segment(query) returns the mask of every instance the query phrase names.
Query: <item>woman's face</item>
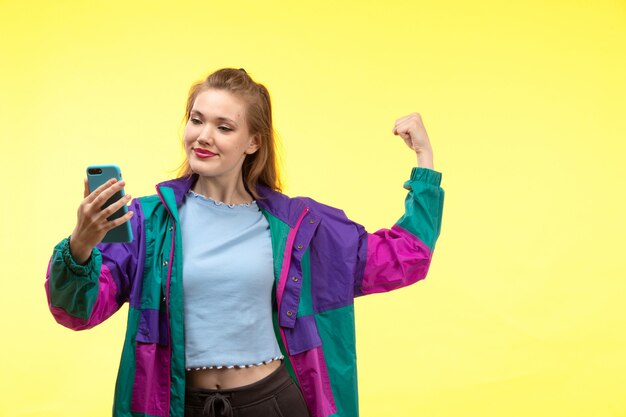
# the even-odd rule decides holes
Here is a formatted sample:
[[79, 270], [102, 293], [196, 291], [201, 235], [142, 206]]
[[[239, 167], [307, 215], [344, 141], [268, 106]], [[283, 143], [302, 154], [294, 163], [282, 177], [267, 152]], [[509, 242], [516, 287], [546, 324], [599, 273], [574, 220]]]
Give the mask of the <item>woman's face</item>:
[[188, 161], [193, 172], [205, 177], [218, 177], [222, 179], [238, 178], [246, 155], [256, 152], [259, 146], [257, 137], [249, 133], [245, 117], [246, 104], [243, 100], [224, 90], [209, 89], [198, 94], [192, 107], [189, 119], [184, 130], [184, 145]]

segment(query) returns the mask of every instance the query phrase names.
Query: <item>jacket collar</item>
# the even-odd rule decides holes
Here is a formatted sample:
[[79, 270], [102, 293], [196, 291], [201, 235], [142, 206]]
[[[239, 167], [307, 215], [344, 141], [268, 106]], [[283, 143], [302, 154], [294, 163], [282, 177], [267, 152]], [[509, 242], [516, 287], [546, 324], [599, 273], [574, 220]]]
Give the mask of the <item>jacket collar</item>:
[[[300, 215], [306, 206], [305, 202], [300, 198], [291, 198], [284, 194], [259, 183], [256, 188], [260, 198], [256, 200], [258, 206], [289, 225], [293, 228], [296, 224]], [[182, 177], [162, 182], [156, 185], [157, 189], [164, 187], [170, 188], [174, 193], [177, 209], [180, 207], [184, 200], [186, 194], [190, 189], [198, 178], [198, 174], [193, 174], [190, 176]]]

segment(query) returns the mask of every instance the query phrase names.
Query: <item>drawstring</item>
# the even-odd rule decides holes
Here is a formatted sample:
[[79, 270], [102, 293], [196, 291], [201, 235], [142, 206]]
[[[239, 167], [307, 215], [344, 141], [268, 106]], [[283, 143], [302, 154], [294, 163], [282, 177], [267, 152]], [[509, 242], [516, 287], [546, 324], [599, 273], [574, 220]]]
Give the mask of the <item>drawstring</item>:
[[216, 413], [216, 407], [220, 407], [215, 403], [221, 402], [222, 406], [221, 409], [220, 416], [225, 417], [233, 417], [233, 409], [228, 397], [223, 395], [219, 393], [213, 393], [206, 398], [203, 411], [203, 415], [207, 417], [218, 417]]

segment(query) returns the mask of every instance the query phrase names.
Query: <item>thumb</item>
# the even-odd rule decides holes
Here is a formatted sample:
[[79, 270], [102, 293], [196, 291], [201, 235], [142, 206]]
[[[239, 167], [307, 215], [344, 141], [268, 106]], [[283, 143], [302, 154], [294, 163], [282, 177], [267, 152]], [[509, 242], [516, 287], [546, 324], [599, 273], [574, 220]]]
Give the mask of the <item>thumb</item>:
[[87, 178], [84, 178], [84, 198], [85, 198], [90, 194], [89, 189], [88, 182]]

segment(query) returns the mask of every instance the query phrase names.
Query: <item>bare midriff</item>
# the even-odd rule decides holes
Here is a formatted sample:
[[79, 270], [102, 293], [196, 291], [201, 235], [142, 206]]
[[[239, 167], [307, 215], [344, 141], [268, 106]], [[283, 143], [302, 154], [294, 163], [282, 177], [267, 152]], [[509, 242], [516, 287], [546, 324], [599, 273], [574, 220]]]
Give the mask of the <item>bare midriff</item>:
[[252, 384], [268, 376], [280, 366], [281, 362], [279, 359], [266, 364], [258, 365], [247, 368], [232, 368], [191, 370], [186, 372], [186, 384], [190, 387], [206, 389], [227, 389], [236, 388]]

